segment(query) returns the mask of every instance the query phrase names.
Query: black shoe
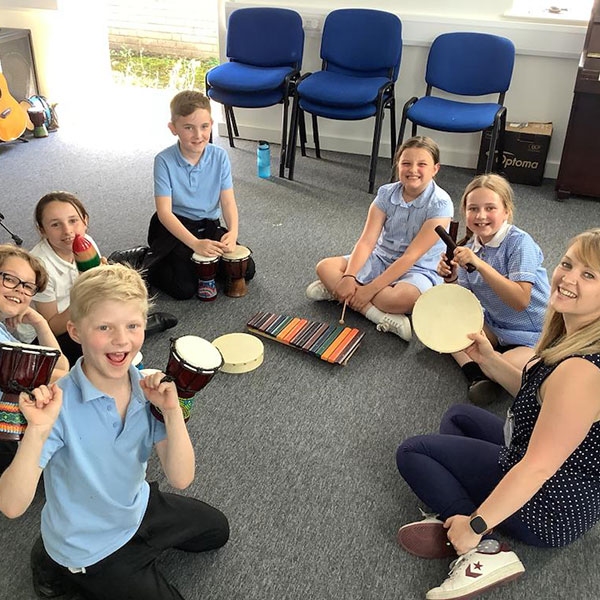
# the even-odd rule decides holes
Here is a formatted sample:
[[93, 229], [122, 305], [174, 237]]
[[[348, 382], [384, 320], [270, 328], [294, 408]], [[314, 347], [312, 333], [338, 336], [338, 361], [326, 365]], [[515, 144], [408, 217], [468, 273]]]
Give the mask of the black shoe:
[[38, 537], [31, 551], [31, 564], [33, 585], [35, 594], [39, 598], [71, 598], [73, 593], [73, 589], [70, 583], [65, 577], [62, 572], [63, 567], [54, 562], [48, 555], [45, 550], [41, 537]]
[[245, 277], [244, 277], [246, 281], [249, 281], [253, 279], [255, 275], [255, 262], [252, 256], [250, 256], [247, 266], [246, 271]]
[[503, 388], [497, 383], [487, 378], [478, 380], [471, 383], [468, 390], [468, 398], [474, 405], [482, 407], [499, 401], [501, 397]]
[[149, 250], [148, 246], [142, 246], [125, 250], [115, 251], [107, 258], [110, 263], [118, 263], [130, 265], [132, 267], [137, 270], [141, 270], [144, 266], [144, 262]]
[[148, 315], [146, 325], [146, 335], [161, 332], [171, 328], [178, 324], [178, 319], [172, 314], [164, 312], [156, 312]]

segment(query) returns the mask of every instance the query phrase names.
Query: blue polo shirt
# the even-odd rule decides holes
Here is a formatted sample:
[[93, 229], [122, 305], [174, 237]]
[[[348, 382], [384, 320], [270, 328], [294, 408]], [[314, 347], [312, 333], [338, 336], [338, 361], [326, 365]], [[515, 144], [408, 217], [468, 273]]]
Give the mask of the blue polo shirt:
[[0, 322], [0, 342], [5, 341], [16, 342], [18, 341], [8, 330], [4, 324], [4, 323]]
[[54, 561], [66, 567], [87, 567], [110, 555], [129, 541], [138, 529], [146, 510], [149, 494], [149, 486], [145, 479], [147, 463], [154, 445], [166, 436], [165, 426], [151, 415], [150, 406], [138, 384], [143, 375], [132, 365], [129, 370], [132, 392], [124, 421], [119, 416], [114, 399], [106, 395], [91, 384], [81, 369], [81, 357], [68, 374], [58, 381], [63, 391], [63, 404], [60, 414], [43, 448], [39, 464], [44, 470], [46, 502], [42, 511], [41, 530], [45, 548]]
[[219, 200], [221, 191], [233, 188], [230, 163], [226, 152], [221, 148], [208, 143], [197, 165], [192, 165], [182, 156], [178, 142], [162, 151], [155, 157], [154, 166], [154, 196], [167, 196], [172, 198], [172, 212], [176, 215], [195, 220], [206, 219], [218, 219], [221, 213]]

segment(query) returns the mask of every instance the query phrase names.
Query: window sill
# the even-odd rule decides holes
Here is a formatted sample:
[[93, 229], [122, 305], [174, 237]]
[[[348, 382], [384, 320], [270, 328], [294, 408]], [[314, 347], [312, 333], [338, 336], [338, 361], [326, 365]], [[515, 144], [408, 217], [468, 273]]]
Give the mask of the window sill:
[[504, 13], [503, 16], [508, 19], [523, 20], [546, 23], [553, 23], [559, 25], [587, 25], [590, 15], [586, 12], [566, 11], [559, 13], [551, 13], [547, 10], [531, 9], [518, 9], [512, 8]]

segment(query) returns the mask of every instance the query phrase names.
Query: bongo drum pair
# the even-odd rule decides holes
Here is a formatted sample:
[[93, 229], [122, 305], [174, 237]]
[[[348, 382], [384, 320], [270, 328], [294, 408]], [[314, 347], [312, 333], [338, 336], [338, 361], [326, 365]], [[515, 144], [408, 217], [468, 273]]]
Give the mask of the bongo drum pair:
[[199, 281], [198, 292], [199, 299], [203, 301], [213, 301], [217, 296], [217, 291], [215, 283], [215, 278], [220, 260], [222, 260], [228, 284], [226, 285], [225, 294], [230, 297], [244, 297], [247, 293], [247, 285], [245, 279], [248, 264], [252, 253], [250, 249], [244, 246], [237, 245], [233, 252], [214, 257], [204, 256], [196, 253], [192, 254], [192, 260], [195, 264]]
[[[207, 385], [223, 365], [223, 358], [219, 350], [208, 341], [198, 336], [188, 335], [171, 340], [169, 358], [165, 372], [174, 382], [178, 393], [180, 405], [186, 422], [190, 417], [195, 395]], [[162, 412], [156, 407], [151, 404], [151, 412], [159, 420], [163, 421]], [[145, 374], [149, 374], [154, 371], [148, 369], [141, 371]]]
[[462, 351], [474, 342], [466, 335], [480, 332], [483, 327], [484, 319], [483, 312], [480, 302], [472, 292], [462, 286], [454, 284], [441, 284], [429, 289], [419, 297], [414, 306], [412, 314], [412, 322], [415, 333], [422, 343], [429, 348], [441, 353], [453, 353]]
[[0, 391], [4, 392], [0, 400], [0, 439], [17, 441], [21, 439], [27, 426], [27, 421], [19, 409], [19, 395], [21, 391], [29, 393], [36, 387], [48, 384], [53, 370], [61, 354], [59, 350], [54, 348], [11, 342], [1, 342], [0, 347]]

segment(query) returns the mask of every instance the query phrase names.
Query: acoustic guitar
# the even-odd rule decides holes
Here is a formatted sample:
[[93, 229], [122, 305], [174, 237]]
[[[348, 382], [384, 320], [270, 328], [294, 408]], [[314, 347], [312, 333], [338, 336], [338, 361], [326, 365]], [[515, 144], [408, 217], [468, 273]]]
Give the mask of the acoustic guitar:
[[27, 114], [15, 99], [11, 95], [4, 75], [0, 71], [0, 140], [6, 142], [14, 140], [20, 137], [26, 129], [27, 119]]

